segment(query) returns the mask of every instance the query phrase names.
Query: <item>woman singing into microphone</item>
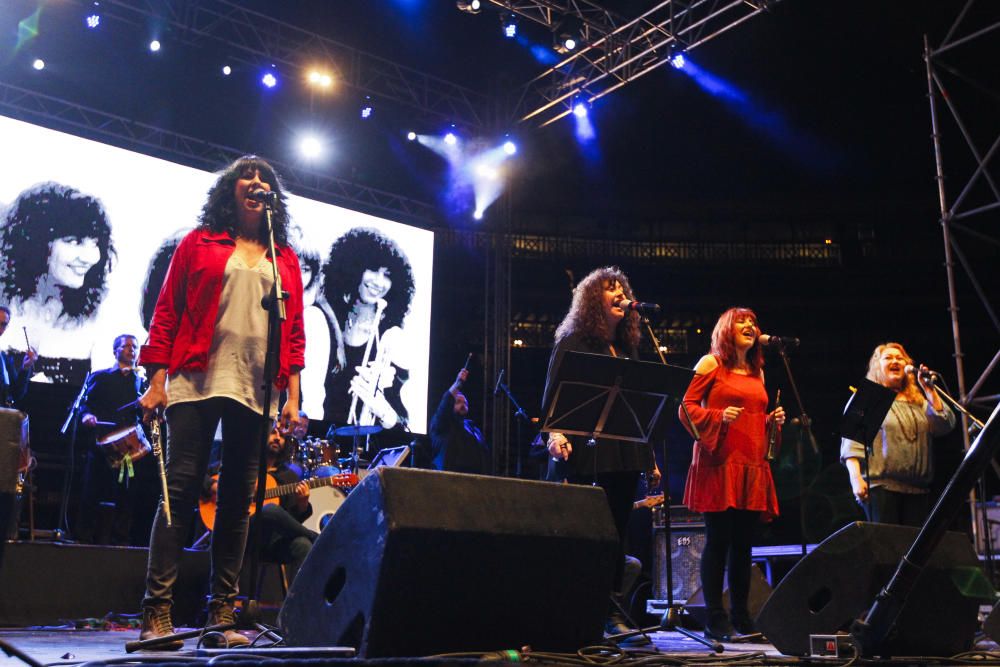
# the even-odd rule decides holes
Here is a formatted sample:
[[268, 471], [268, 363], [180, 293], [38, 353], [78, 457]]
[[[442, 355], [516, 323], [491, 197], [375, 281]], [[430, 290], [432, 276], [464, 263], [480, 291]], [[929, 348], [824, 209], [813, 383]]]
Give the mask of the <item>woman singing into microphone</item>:
[[869, 521], [914, 526], [922, 526], [930, 509], [929, 487], [933, 477], [931, 448], [932, 438], [947, 434], [955, 426], [955, 416], [936, 392], [925, 367], [921, 366], [917, 377], [905, 371], [914, 362], [900, 343], [888, 342], [876, 347], [869, 361], [866, 378], [895, 391], [897, 395], [874, 441], [869, 448], [867, 482], [861, 471], [865, 457], [865, 445], [849, 439], [841, 439], [841, 458], [848, 470], [855, 499], [864, 505]]
[[[706, 537], [700, 571], [707, 612], [706, 637], [726, 642], [736, 632], [744, 635], [756, 632], [748, 609], [751, 565], [751, 544], [755, 525], [778, 515], [778, 505], [772, 473], [766, 458], [768, 447], [767, 429], [772, 420], [779, 426], [785, 422], [785, 411], [779, 407], [767, 414], [768, 396], [764, 384], [763, 355], [756, 315], [749, 308], [730, 308], [721, 315], [712, 332], [710, 353], [700, 359], [695, 368], [695, 375], [683, 399], [685, 410], [679, 410], [680, 421], [697, 437], [684, 495], [684, 504], [694, 511], [705, 513]], [[727, 618], [722, 601], [723, 577], [728, 562], [731, 615]], [[697, 428], [692, 430], [687, 414]]]

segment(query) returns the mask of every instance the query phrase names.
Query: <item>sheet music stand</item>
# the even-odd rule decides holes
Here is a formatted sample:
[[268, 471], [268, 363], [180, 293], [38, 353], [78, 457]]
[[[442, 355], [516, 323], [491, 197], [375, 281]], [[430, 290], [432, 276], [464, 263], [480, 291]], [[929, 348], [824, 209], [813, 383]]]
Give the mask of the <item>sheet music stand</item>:
[[647, 443], [669, 397], [683, 395], [694, 372], [682, 367], [589, 353], [569, 351], [563, 355], [555, 376], [556, 388], [548, 405], [542, 407], [546, 418], [542, 430], [590, 437], [590, 446], [599, 438]]
[[[869, 450], [897, 395], [893, 390], [865, 378], [859, 383], [855, 392], [846, 405], [839, 429], [841, 437], [863, 444], [865, 453], [864, 462], [864, 477], [866, 484], [869, 484]], [[870, 519], [870, 485], [867, 503], [868, 515]]]

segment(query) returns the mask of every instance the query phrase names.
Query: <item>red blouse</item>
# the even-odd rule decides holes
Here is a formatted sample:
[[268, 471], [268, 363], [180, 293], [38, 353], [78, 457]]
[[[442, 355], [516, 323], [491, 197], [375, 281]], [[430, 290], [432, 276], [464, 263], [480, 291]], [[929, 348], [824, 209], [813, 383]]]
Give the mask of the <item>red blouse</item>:
[[[762, 378], [730, 372], [718, 359], [718, 368], [704, 375], [694, 375], [683, 401], [701, 437], [694, 444], [693, 458], [688, 473], [683, 503], [695, 512], [717, 512], [731, 508], [763, 512], [767, 520], [779, 515], [774, 482], [769, 464], [765, 459], [767, 448], [767, 414], [768, 398]], [[723, 410], [729, 406], [744, 407], [744, 412], [730, 424], [723, 424]], [[691, 431], [682, 409], [678, 413], [682, 423]]]

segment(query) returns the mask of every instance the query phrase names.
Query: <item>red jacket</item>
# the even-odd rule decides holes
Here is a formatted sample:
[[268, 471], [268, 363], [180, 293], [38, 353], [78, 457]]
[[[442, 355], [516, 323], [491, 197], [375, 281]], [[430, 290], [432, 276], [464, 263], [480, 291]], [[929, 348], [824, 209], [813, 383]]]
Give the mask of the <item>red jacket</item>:
[[[199, 371], [207, 367], [208, 353], [213, 338], [225, 267], [235, 248], [235, 240], [227, 232], [220, 233], [198, 228], [186, 235], [175, 252], [156, 304], [147, 343], [141, 346], [139, 364], [167, 366], [168, 376], [180, 369]], [[279, 246], [276, 250], [282, 286], [289, 296], [286, 302], [286, 319], [282, 322], [278, 373], [274, 385], [280, 389], [287, 386], [289, 374], [304, 368], [305, 337], [303, 323], [303, 288], [298, 258], [290, 248]]]

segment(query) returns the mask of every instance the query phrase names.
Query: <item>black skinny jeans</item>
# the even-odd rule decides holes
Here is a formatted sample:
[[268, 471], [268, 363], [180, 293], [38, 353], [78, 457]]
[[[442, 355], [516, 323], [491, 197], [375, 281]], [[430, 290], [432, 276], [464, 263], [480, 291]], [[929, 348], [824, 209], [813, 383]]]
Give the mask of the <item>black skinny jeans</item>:
[[247, 539], [249, 507], [256, 481], [263, 428], [261, 415], [229, 398], [216, 397], [204, 400], [173, 405], [166, 412], [167, 427], [166, 464], [172, 523], [167, 527], [162, 504], [158, 507], [151, 534], [144, 605], [171, 603], [173, 586], [177, 578], [179, 561], [207, 470], [212, 444], [218, 423], [222, 422], [222, 465], [219, 478], [217, 511], [211, 546], [211, 598], [232, 602], [238, 592], [238, 581]]
[[706, 538], [700, 566], [701, 579], [706, 608], [710, 611], [723, 609], [722, 599], [724, 574], [728, 563], [731, 611], [740, 614], [747, 613], [751, 572], [752, 538], [761, 513], [756, 511], [729, 509], [722, 512], [705, 512]]

